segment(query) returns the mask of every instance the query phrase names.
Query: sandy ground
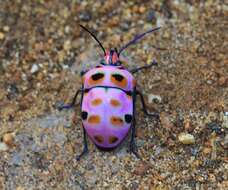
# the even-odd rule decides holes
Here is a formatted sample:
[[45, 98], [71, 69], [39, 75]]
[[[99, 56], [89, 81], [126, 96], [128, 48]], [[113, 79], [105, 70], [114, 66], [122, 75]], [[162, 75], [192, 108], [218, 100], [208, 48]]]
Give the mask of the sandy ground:
[[[228, 4], [221, 0], [210, 0], [200, 3], [194, 0], [177, 1], [121, 1], [117, 0], [103, 1], [59, 1], [42, 0], [32, 1], [26, 0], [6, 1], [0, 0], [0, 168], [0, 189], [14, 190], [41, 189], [133, 189], [137, 190], [152, 189], [170, 189], [174, 190], [193, 189], [199, 190], [210, 189], [222, 190], [228, 189], [228, 166], [227, 159], [228, 137], [227, 133], [228, 123], [228, 18]], [[75, 159], [82, 149], [82, 130], [80, 120], [80, 110], [77, 105], [75, 110], [61, 111], [56, 110], [55, 105], [64, 102], [69, 102], [77, 89], [81, 86], [80, 72], [82, 68], [93, 67], [102, 53], [94, 40], [84, 31], [79, 28], [78, 23], [85, 25], [93, 31], [107, 49], [113, 47], [120, 48], [137, 34], [157, 26], [162, 26], [160, 31], [149, 35], [136, 44], [128, 48], [123, 55], [124, 63], [129, 69], [151, 63], [154, 59], [158, 61], [158, 66], [135, 74], [139, 89], [143, 91], [149, 110], [160, 112], [161, 122], [145, 116], [141, 110], [141, 104], [137, 102], [137, 143], [141, 160], [129, 153], [129, 137], [122, 145], [112, 152], [101, 152], [90, 141], [89, 152], [80, 162]]]

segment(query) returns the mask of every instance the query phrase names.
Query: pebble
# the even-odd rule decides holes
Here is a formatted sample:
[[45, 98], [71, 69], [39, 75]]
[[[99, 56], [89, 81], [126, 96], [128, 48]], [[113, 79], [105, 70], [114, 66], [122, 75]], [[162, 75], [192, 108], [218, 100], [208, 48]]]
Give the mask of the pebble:
[[224, 87], [226, 87], [228, 84], [228, 78], [224, 77], [220, 77], [218, 81], [219, 86]]
[[19, 186], [15, 189], [18, 190], [25, 190], [25, 188], [20, 186]]
[[89, 184], [94, 186], [98, 180], [99, 178], [99, 176], [98, 175], [94, 175], [94, 172], [92, 171], [86, 171], [85, 175], [84, 173], [86, 179]]
[[23, 164], [23, 160], [25, 156], [25, 155], [26, 154], [22, 153], [15, 152], [12, 156], [10, 160], [9, 161], [9, 165], [21, 166]]
[[189, 131], [193, 130], [190, 119], [185, 119], [184, 124], [184, 126], [185, 130], [189, 132]]
[[1, 142], [0, 143], [0, 152], [7, 151], [8, 149], [8, 147], [5, 143]]
[[64, 47], [63, 45], [65, 51], [69, 51], [71, 48], [71, 41], [70, 40], [66, 40], [64, 43]]
[[208, 63], [208, 60], [204, 57], [200, 57], [195, 61], [198, 63], [202, 65], [204, 65]]
[[11, 100], [12, 99], [16, 97], [19, 93], [19, 89], [18, 89], [16, 84], [14, 83], [12, 84], [10, 84], [7, 89], [8, 95], [7, 93], [7, 98]]
[[66, 26], [64, 29], [65, 33], [68, 34], [70, 33], [70, 26]]
[[222, 133], [222, 126], [218, 123], [214, 121], [208, 124], [207, 125], [208, 128], [213, 132], [217, 133], [218, 134]]
[[146, 9], [146, 7], [144, 6], [140, 6], [138, 10], [140, 14], [141, 13], [145, 13]]
[[3, 31], [5, 32], [9, 32], [10, 28], [10, 27], [6, 25], [6, 26], [3, 27]]
[[184, 144], [188, 145], [189, 144], [194, 144], [195, 143], [195, 139], [194, 136], [188, 133], [182, 133], [178, 135], [178, 138], [181, 143]]
[[140, 163], [136, 168], [134, 171], [134, 174], [141, 176], [145, 175], [148, 170], [149, 170], [150, 166], [148, 164], [144, 163]]
[[10, 147], [12, 147], [14, 144], [14, 140], [15, 134], [13, 133], [7, 133], [3, 135], [3, 142]]
[[54, 139], [53, 139], [56, 144], [60, 146], [61, 146], [66, 142], [67, 138], [65, 134], [59, 132], [55, 132], [54, 135]]
[[204, 148], [203, 149], [203, 153], [206, 155], [210, 154], [212, 150], [211, 147], [206, 147]]
[[125, 31], [125, 32], [129, 30], [130, 26], [130, 23], [126, 21], [125, 22], [121, 22], [120, 24], [120, 28], [124, 31]]
[[225, 135], [224, 139], [221, 144], [223, 145], [223, 147], [227, 149], [228, 147], [228, 134], [226, 134], [226, 137]]
[[171, 19], [173, 16], [173, 14], [171, 10], [172, 10], [171, 5], [170, 7], [171, 2], [170, 4], [171, 1], [164, 1], [161, 7], [163, 13], [165, 17], [168, 17], [166, 18]]
[[163, 127], [169, 130], [174, 127], [173, 122], [172, 124], [171, 119], [169, 115], [163, 112], [160, 114], [160, 116], [162, 127]]
[[81, 12], [79, 16], [80, 20], [82, 21], [86, 21], [86, 22], [91, 20], [92, 19], [92, 15], [90, 11], [86, 10], [82, 12]]
[[152, 94], [151, 93], [148, 97], [148, 103], [150, 103], [150, 104], [155, 102], [158, 101], [160, 103], [162, 100], [161, 96]]
[[37, 64], [33, 64], [31, 70], [29, 71], [33, 74], [39, 71], [39, 68]]
[[156, 17], [155, 12], [153, 9], [150, 9], [147, 14], [146, 21], [148, 22], [155, 21]]
[[228, 128], [228, 112], [225, 112], [224, 116], [223, 117], [223, 121], [222, 126], [226, 131]]
[[0, 40], [3, 40], [5, 37], [4, 33], [0, 32]]

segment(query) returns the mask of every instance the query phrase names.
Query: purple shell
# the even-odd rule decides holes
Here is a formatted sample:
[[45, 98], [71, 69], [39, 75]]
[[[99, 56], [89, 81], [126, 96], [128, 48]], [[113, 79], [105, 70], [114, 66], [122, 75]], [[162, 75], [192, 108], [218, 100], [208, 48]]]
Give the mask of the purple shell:
[[[133, 91], [135, 84], [134, 79], [131, 73], [124, 69], [120, 69], [116, 66], [106, 66], [99, 68], [95, 68], [87, 72], [83, 77], [84, 89], [90, 89], [89, 91], [84, 93], [82, 103], [82, 119], [83, 125], [88, 135], [96, 145], [102, 148], [113, 148], [119, 145], [124, 139], [128, 133], [129, 129], [130, 129], [133, 117], [133, 101], [132, 96], [126, 93], [125, 91]], [[115, 87], [113, 88], [106, 88], [103, 86], [110, 87]]]

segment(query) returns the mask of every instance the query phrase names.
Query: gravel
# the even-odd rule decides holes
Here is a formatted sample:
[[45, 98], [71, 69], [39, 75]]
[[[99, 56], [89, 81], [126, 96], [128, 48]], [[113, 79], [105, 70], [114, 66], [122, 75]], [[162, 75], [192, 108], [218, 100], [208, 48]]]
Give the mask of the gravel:
[[[2, 1], [0, 8], [0, 166], [0, 189], [15, 189], [19, 190], [30, 189], [147, 189], [194, 189], [223, 190], [228, 189], [227, 168], [228, 93], [227, 40], [227, 5], [219, 0], [198, 3], [194, 1], [123, 1], [41, 1], [32, 2], [26, 1]], [[159, 64], [149, 70], [143, 70], [135, 75], [139, 89], [143, 92], [149, 110], [160, 112], [160, 122], [144, 115], [141, 111], [141, 106], [138, 101], [136, 105], [137, 119], [137, 136], [140, 159], [129, 153], [129, 138], [119, 147], [115, 150], [110, 152], [101, 152], [89, 141], [89, 153], [78, 162], [75, 157], [82, 151], [83, 145], [82, 127], [80, 121], [80, 111], [77, 104], [74, 110], [58, 111], [55, 106], [60, 102], [70, 102], [75, 93], [81, 86], [81, 80], [80, 76], [81, 68], [89, 69], [99, 62], [98, 58], [102, 53], [97, 44], [87, 33], [78, 27], [79, 22], [92, 30], [107, 49], [114, 47], [120, 48], [136, 35], [142, 32], [157, 26], [163, 26], [160, 30], [147, 36], [123, 52], [124, 65], [131, 69], [149, 63], [155, 59]], [[185, 134], [185, 138], [190, 145], [179, 143], [179, 134]]]

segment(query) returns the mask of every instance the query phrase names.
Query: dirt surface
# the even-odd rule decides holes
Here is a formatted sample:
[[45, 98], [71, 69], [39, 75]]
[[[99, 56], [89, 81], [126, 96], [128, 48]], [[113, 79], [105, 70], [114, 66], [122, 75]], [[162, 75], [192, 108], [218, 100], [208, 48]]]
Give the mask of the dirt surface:
[[[228, 137], [227, 133], [228, 119], [228, 4], [221, 0], [198, 1], [194, 0], [178, 1], [157, 1], [121, 1], [117, 0], [103, 1], [56, 1], [44, 0], [30, 1], [26, 0], [8, 1], [0, 0], [0, 156], [0, 189], [12, 190], [43, 189], [171, 189], [179, 190], [188, 189], [202, 190], [207, 189], [228, 189], [228, 166], [227, 159]], [[139, 89], [144, 93], [149, 111], [156, 111], [160, 113], [161, 123], [142, 114], [140, 102], [137, 103], [137, 143], [141, 160], [129, 153], [129, 138], [113, 152], [100, 152], [90, 141], [89, 148], [89, 154], [79, 161], [75, 159], [82, 149], [82, 130], [80, 120], [80, 111], [78, 107], [74, 110], [60, 111], [56, 110], [55, 105], [63, 102], [70, 102], [75, 92], [81, 85], [80, 73], [81, 69], [93, 64], [102, 53], [95, 41], [84, 31], [79, 27], [78, 22], [92, 30], [107, 49], [114, 47], [120, 48], [137, 34], [158, 26], [163, 26], [160, 30], [147, 36], [136, 44], [130, 47], [124, 52], [125, 66], [132, 68], [151, 63], [154, 59], [158, 61], [158, 66], [135, 74]]]

